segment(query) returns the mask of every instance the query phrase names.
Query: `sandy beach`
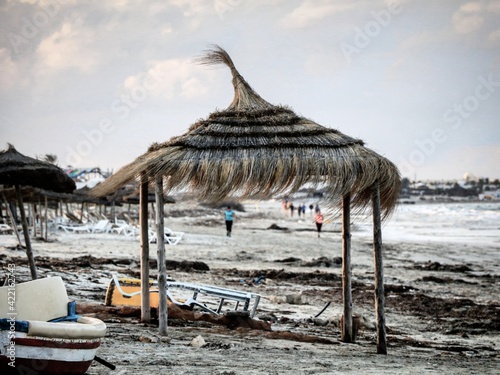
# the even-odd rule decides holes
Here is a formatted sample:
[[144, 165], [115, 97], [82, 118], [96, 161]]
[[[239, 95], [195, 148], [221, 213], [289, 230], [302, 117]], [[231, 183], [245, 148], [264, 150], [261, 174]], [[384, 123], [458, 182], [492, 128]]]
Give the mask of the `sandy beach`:
[[[365, 323], [354, 344], [341, 343], [338, 322], [342, 312], [341, 253], [340, 225], [336, 220], [326, 223], [321, 238], [317, 237], [310, 212], [300, 218], [283, 211], [279, 201], [243, 202], [246, 212], [237, 212], [232, 237], [226, 238], [222, 211], [187, 202], [166, 206], [166, 227], [186, 233], [178, 246], [166, 246], [168, 276], [178, 281], [207, 284], [258, 293], [262, 296], [256, 317], [271, 322], [272, 332], [287, 331], [298, 334], [287, 339], [278, 339], [267, 331], [234, 329], [202, 322], [169, 320], [168, 338], [159, 337], [156, 324], [142, 324], [137, 317], [100, 316], [108, 325], [108, 332], [98, 352], [98, 356], [117, 366], [115, 372], [94, 361], [87, 374], [360, 374], [497, 374], [500, 367], [500, 303], [498, 294], [500, 282], [500, 225], [497, 221], [500, 203], [474, 216], [457, 215], [454, 221], [439, 219], [453, 214], [446, 205], [401, 206], [383, 227], [388, 355], [377, 355], [373, 298], [373, 254], [369, 219], [354, 221], [352, 237], [353, 312], [364, 317]], [[60, 231], [51, 232], [48, 242], [34, 241], [33, 246], [40, 277], [60, 275], [65, 281], [69, 295], [79, 303], [104, 303], [106, 289], [112, 275], [139, 277], [139, 241], [119, 234], [73, 234]], [[16, 236], [3, 234], [0, 238], [0, 268], [6, 270], [9, 263], [15, 264], [17, 283], [30, 279], [24, 250], [16, 249]], [[199, 261], [207, 264], [209, 271], [187, 266], [187, 261]], [[198, 335], [207, 343], [199, 348], [190, 344]], [[318, 342], [302, 342], [293, 337], [316, 337]], [[156, 245], [151, 244], [150, 259], [156, 259]], [[332, 302], [319, 317], [314, 318], [328, 302]], [[285, 230], [267, 229], [274, 223]], [[293, 303], [286, 303], [286, 296], [295, 296]]]

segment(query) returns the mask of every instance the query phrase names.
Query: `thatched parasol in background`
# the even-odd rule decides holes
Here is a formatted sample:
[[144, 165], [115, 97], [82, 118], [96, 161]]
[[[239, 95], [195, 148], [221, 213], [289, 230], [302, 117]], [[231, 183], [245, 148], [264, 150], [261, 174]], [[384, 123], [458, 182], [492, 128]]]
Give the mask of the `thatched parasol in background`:
[[[350, 207], [361, 210], [374, 203], [374, 216], [386, 217], [392, 212], [398, 198], [401, 184], [399, 171], [392, 162], [364, 146], [363, 141], [348, 136], [335, 129], [327, 128], [297, 114], [288, 107], [271, 104], [259, 96], [237, 71], [230, 57], [222, 48], [216, 46], [200, 59], [201, 64], [225, 64], [230, 68], [235, 92], [234, 99], [227, 109], [213, 112], [208, 117], [193, 124], [185, 134], [175, 137], [164, 143], [154, 144], [142, 155], [96, 187], [92, 194], [106, 195], [141, 175], [156, 180], [159, 187], [165, 178], [167, 193], [190, 187], [190, 192], [200, 200], [222, 201], [231, 196], [238, 196], [242, 198], [265, 198], [285, 193], [292, 193], [305, 184], [326, 186], [326, 197], [333, 205], [343, 202], [344, 294], [346, 341], [351, 341], [352, 331], [350, 276], [350, 238], [349, 223]], [[381, 266], [381, 241], [375, 240], [375, 251], [380, 260], [377, 266]], [[376, 293], [383, 307], [383, 287]], [[379, 327], [384, 323], [382, 318]], [[385, 330], [382, 335], [385, 341]]]
[[18, 152], [13, 145], [8, 144], [8, 149], [4, 151], [0, 152], [0, 184], [11, 185], [30, 186], [56, 192], [67, 193], [71, 192], [76, 189], [75, 182], [60, 168], [53, 164], [26, 156]]
[[20, 211], [26, 247], [26, 251], [30, 267], [31, 275], [33, 279], [37, 279], [37, 273], [28, 232], [26, 216], [24, 210], [24, 206], [19, 186], [29, 186], [57, 192], [66, 193], [72, 192], [76, 187], [74, 181], [60, 168], [52, 164], [23, 155], [16, 150], [13, 145], [9, 144], [7, 150], [0, 152], [0, 184], [5, 185], [14, 185], [16, 190], [17, 199]]

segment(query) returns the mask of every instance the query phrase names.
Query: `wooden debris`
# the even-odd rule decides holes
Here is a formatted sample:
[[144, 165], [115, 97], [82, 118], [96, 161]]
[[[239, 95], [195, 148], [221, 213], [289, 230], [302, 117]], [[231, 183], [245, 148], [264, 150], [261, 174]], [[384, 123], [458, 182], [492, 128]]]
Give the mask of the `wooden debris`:
[[[216, 315], [191, 311], [182, 309], [178, 306], [169, 304], [168, 308], [169, 315], [169, 319], [179, 319], [189, 321], [203, 321], [214, 324], [223, 325], [231, 329], [242, 328], [256, 330], [271, 331], [271, 325], [267, 322], [253, 319], [243, 314], [238, 314]], [[141, 314], [141, 307], [129, 306], [110, 306], [94, 303], [83, 303], [81, 302], [77, 304], [77, 314], [92, 314], [104, 320], [112, 319], [116, 317], [135, 317], [140, 318]], [[152, 317], [157, 318], [157, 309], [152, 308], [151, 313]]]

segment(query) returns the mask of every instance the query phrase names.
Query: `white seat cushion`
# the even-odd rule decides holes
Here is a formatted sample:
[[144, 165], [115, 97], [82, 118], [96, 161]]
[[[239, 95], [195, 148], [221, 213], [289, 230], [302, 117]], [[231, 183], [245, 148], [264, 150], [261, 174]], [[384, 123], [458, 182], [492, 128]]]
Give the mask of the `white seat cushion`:
[[75, 322], [61, 322], [55, 323], [36, 321], [30, 321], [28, 335], [30, 336], [56, 338], [67, 339], [98, 339], [104, 337], [106, 333], [106, 324], [99, 319], [87, 317], [81, 317]]
[[0, 299], [2, 302], [0, 305], [0, 318], [6, 318], [13, 317], [12, 313], [16, 313], [15, 320], [26, 320], [47, 321], [58, 318], [67, 316], [69, 299], [63, 282], [61, 277], [56, 277], [44, 278], [17, 284], [15, 286], [15, 295], [12, 294], [12, 288], [8, 286], [0, 287]]

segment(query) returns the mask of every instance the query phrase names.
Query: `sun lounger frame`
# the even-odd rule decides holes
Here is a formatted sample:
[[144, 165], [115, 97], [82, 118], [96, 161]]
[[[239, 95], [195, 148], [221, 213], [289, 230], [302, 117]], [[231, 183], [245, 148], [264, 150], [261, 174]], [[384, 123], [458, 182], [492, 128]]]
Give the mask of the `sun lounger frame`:
[[[187, 306], [192, 308], [196, 306], [207, 312], [217, 315], [221, 315], [223, 306], [225, 302], [230, 301], [235, 302], [235, 306], [234, 311], [237, 311], [242, 303], [242, 311], [249, 314], [252, 319], [254, 317], [261, 297], [259, 294], [248, 292], [238, 291], [230, 289], [213, 286], [195, 284], [168, 280], [167, 283], [167, 297], [175, 304], [181, 306]], [[218, 309], [212, 309], [197, 299], [201, 295], [219, 298]], [[120, 280], [116, 275], [112, 275], [112, 280], [119, 292], [126, 298], [130, 298], [134, 296], [139, 295], [141, 291], [130, 293], [123, 290], [120, 285]], [[182, 301], [177, 298], [171, 293], [170, 289], [178, 289], [193, 292], [192, 297]], [[159, 292], [157, 283], [153, 281], [150, 285], [150, 292], [155, 293]]]
[[14, 232], [14, 229], [8, 225], [6, 224], [0, 224], [0, 234], [9, 234]]

